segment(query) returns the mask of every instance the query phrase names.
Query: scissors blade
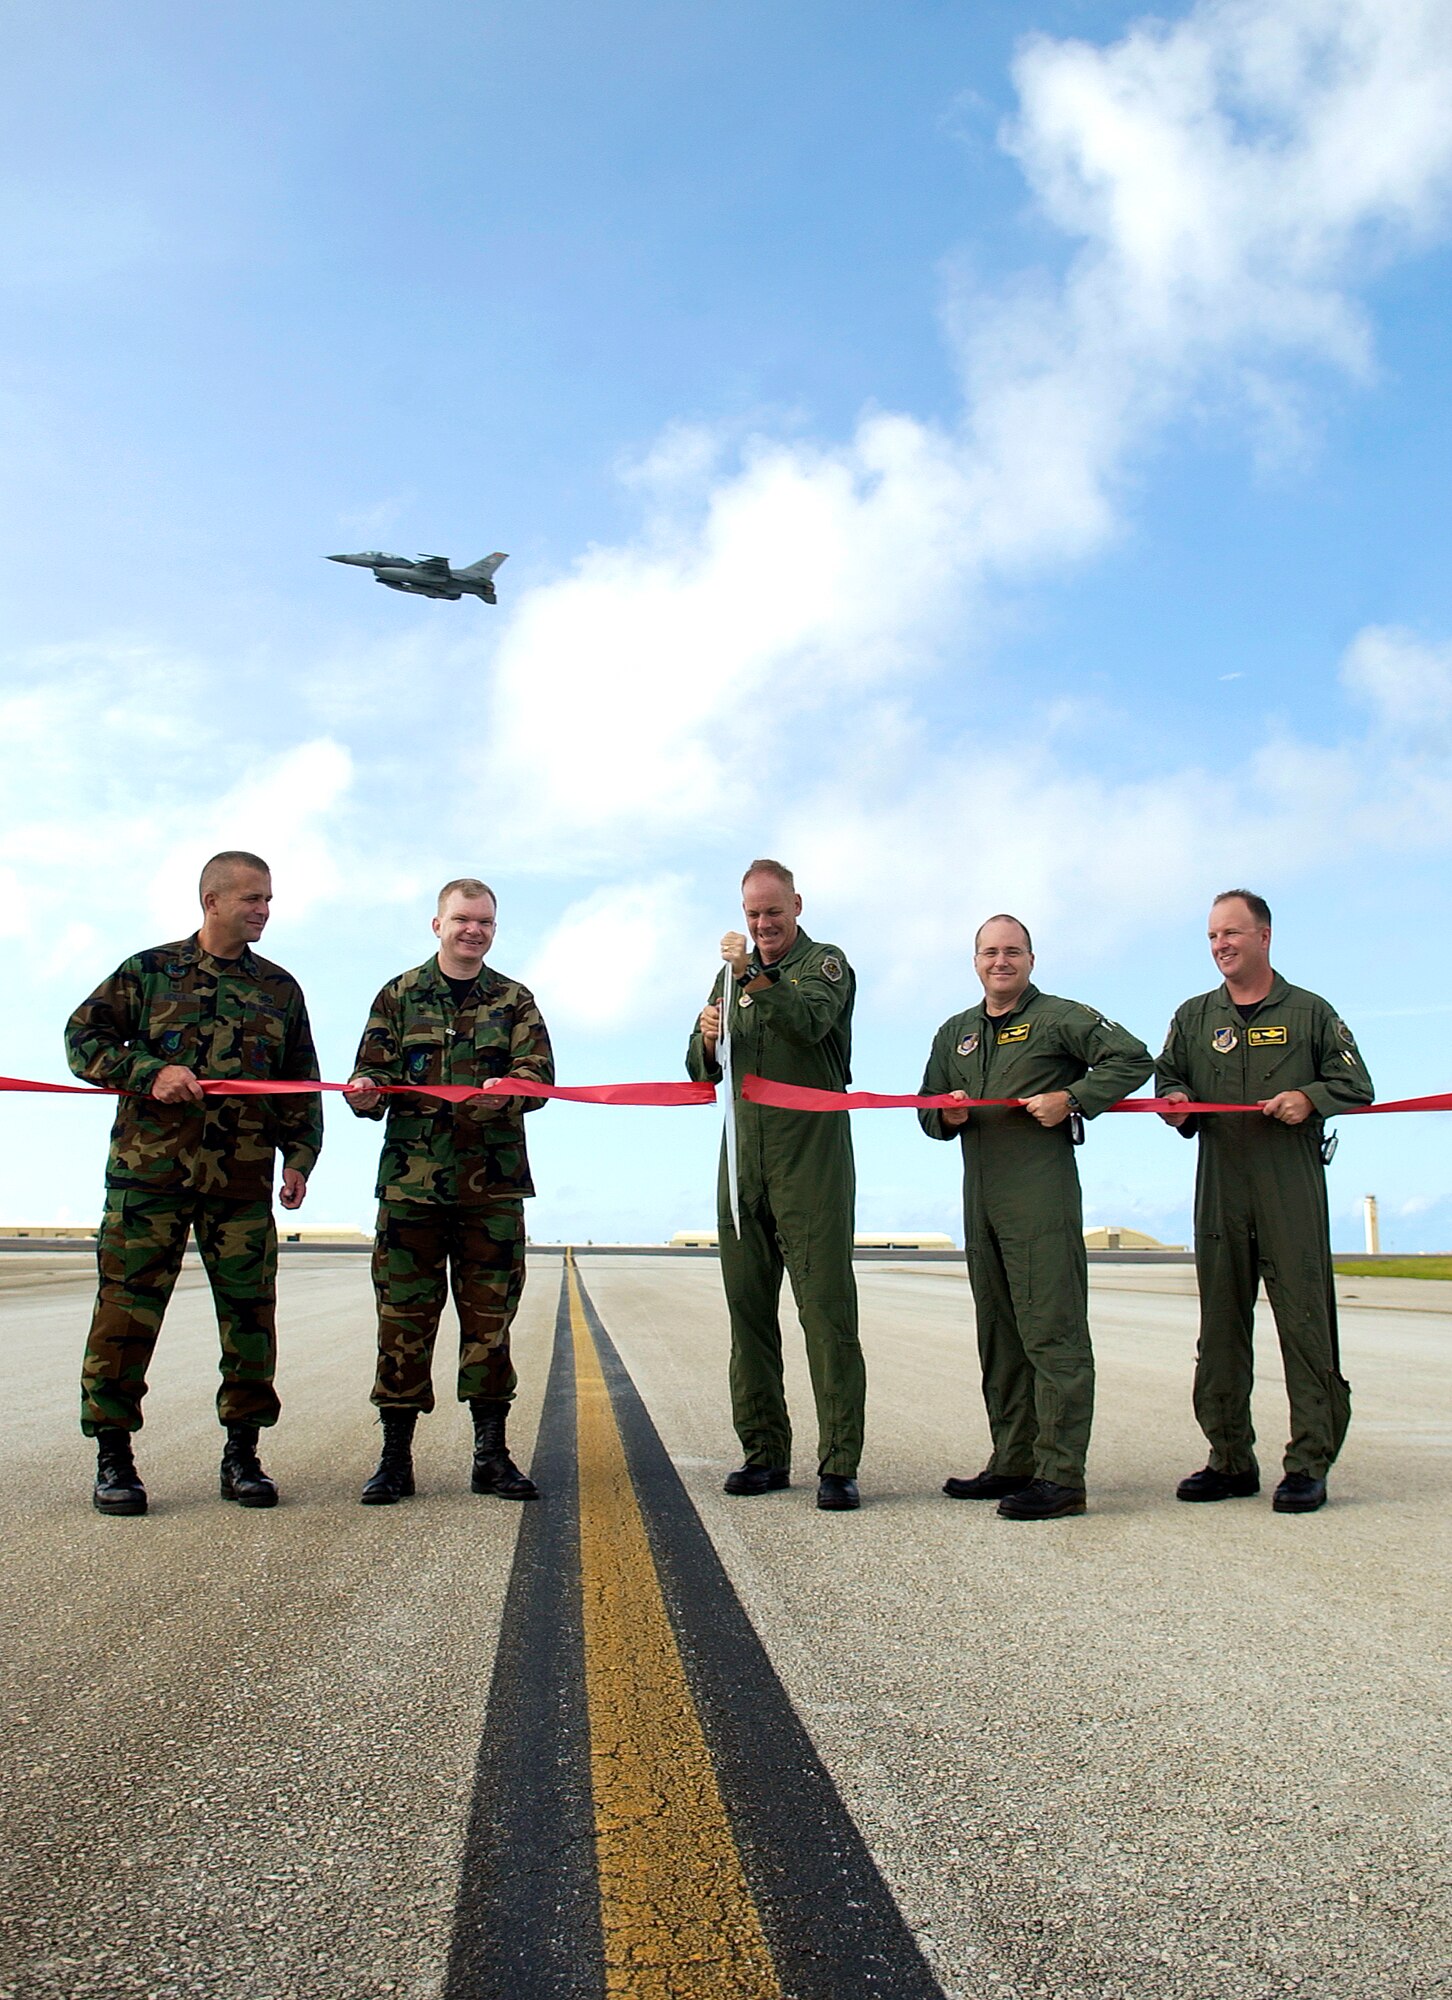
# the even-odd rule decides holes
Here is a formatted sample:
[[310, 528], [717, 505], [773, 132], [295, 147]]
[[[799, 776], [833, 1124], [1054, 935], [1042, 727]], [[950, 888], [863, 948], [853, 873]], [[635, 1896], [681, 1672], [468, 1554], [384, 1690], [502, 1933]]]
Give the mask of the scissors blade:
[[724, 1141], [730, 1215], [733, 1229], [740, 1238], [736, 1111], [732, 1051], [731, 1016], [734, 981], [728, 966], [723, 972], [718, 1050], [723, 1076], [724, 1114]]

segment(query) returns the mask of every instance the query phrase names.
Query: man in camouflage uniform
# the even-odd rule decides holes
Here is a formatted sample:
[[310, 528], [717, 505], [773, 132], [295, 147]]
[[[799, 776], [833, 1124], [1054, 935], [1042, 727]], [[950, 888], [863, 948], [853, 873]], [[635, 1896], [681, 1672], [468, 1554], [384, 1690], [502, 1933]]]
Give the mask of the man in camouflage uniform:
[[1162, 1114], [1185, 1135], [1199, 1137], [1195, 1200], [1196, 1261], [1201, 1310], [1194, 1390], [1194, 1412], [1212, 1447], [1207, 1467], [1180, 1482], [1176, 1497], [1195, 1503], [1250, 1496], [1260, 1491], [1251, 1415], [1254, 1305], [1262, 1276], [1274, 1312], [1290, 1406], [1291, 1435], [1272, 1505], [1279, 1512], [1312, 1512], [1326, 1503], [1326, 1476], [1350, 1425], [1350, 1390], [1340, 1371], [1325, 1175], [1325, 1117], [1373, 1101], [1373, 1087], [1350, 1030], [1323, 998], [1288, 984], [1270, 965], [1271, 915], [1263, 897], [1238, 889], [1215, 899], [1208, 938], [1224, 984], [1178, 1008], [1157, 1067], [1161, 1097], [1260, 1106], [1259, 1114]]
[[411, 1446], [417, 1415], [435, 1408], [430, 1365], [449, 1278], [460, 1323], [459, 1400], [469, 1404], [476, 1434], [471, 1490], [519, 1500], [535, 1497], [536, 1488], [508, 1456], [505, 1419], [517, 1384], [510, 1354], [510, 1329], [519, 1305], [525, 1270], [524, 1198], [533, 1195], [521, 1115], [539, 1108], [539, 1099], [482, 1096], [457, 1103], [420, 1093], [383, 1096], [378, 1085], [479, 1085], [492, 1078], [512, 1077], [550, 1084], [554, 1073], [549, 1036], [530, 991], [483, 964], [495, 936], [497, 903], [491, 888], [474, 877], [445, 884], [433, 923], [438, 955], [389, 982], [376, 997], [359, 1046], [347, 1100], [360, 1116], [388, 1118], [376, 1189], [379, 1205], [372, 1274], [378, 1307], [378, 1364], [372, 1396], [385, 1433], [380, 1463], [362, 1493], [363, 1504], [390, 1504], [414, 1492]]
[[720, 943], [724, 966], [689, 1044], [686, 1068], [696, 1080], [722, 1080], [718, 1054], [723, 988], [729, 1005], [739, 1182], [739, 1236], [731, 1217], [724, 1145], [718, 1187], [720, 1259], [731, 1324], [730, 1382], [734, 1423], [746, 1461], [725, 1480], [726, 1493], [749, 1497], [788, 1486], [792, 1436], [784, 1388], [779, 1302], [783, 1273], [789, 1275], [805, 1339], [818, 1417], [818, 1507], [835, 1512], [860, 1505], [856, 1478], [864, 1434], [865, 1378], [852, 1264], [855, 1181], [849, 1114], [797, 1112], [750, 1104], [738, 1096], [743, 1075], [840, 1091], [848, 1085], [855, 981], [839, 949], [813, 941], [798, 925], [801, 903], [790, 872], [774, 860], [757, 860], [742, 879], [743, 905], [750, 937], [729, 931]]
[[1153, 1064], [1142, 1042], [1091, 1008], [1041, 992], [1030, 982], [1034, 959], [1028, 930], [1018, 919], [1002, 914], [984, 922], [975, 939], [975, 966], [985, 1000], [944, 1022], [934, 1041], [922, 1084], [923, 1095], [1020, 1099], [1021, 1106], [922, 1110], [918, 1118], [930, 1138], [961, 1138], [964, 1167], [965, 1252], [976, 1315], [984, 1397], [994, 1444], [989, 1465], [974, 1478], [948, 1478], [943, 1491], [957, 1499], [997, 1499], [1001, 1516], [1028, 1521], [1080, 1514], [1085, 1510], [1085, 1464], [1093, 1411], [1094, 1369], [1087, 1310], [1087, 1265], [1074, 1141], [1083, 1122], [1136, 1090]]
[[208, 1097], [198, 1086], [201, 1079], [317, 1080], [319, 1073], [303, 997], [291, 975], [251, 950], [268, 921], [272, 891], [268, 866], [253, 854], [230, 850], [208, 860], [201, 877], [202, 926], [192, 937], [130, 957], [71, 1017], [65, 1035], [71, 1070], [92, 1084], [120, 1091], [107, 1165], [105, 1210], [98, 1244], [99, 1292], [83, 1362], [81, 1424], [99, 1446], [94, 1505], [107, 1514], [145, 1514], [148, 1499], [133, 1462], [130, 1434], [141, 1428], [147, 1369], [191, 1230], [211, 1283], [219, 1323], [222, 1380], [216, 1406], [227, 1435], [221, 1470], [221, 1495], [253, 1508], [275, 1505], [278, 1492], [257, 1461], [257, 1427], [274, 1425], [276, 1236], [272, 1208], [276, 1150], [283, 1160], [281, 1201], [290, 1210], [300, 1205], [323, 1138], [318, 1094]]

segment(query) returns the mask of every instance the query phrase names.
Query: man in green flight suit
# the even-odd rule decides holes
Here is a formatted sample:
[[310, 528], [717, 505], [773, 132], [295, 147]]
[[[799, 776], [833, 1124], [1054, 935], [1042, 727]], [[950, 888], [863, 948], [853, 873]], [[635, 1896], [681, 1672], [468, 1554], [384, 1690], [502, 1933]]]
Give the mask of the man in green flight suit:
[[1001, 1516], [1033, 1521], [1085, 1512], [1085, 1463], [1093, 1410], [1094, 1368], [1087, 1313], [1087, 1266], [1074, 1144], [1083, 1124], [1138, 1088], [1153, 1067], [1147, 1048], [1123, 1028], [1077, 1002], [1041, 993], [1031, 982], [1034, 958], [1028, 929], [1011, 915], [986, 920], [975, 937], [975, 965], [985, 1000], [944, 1022], [934, 1040], [921, 1088], [924, 1095], [1020, 1099], [1020, 1106], [921, 1110], [918, 1119], [931, 1138], [962, 1140], [966, 1261], [975, 1305], [984, 1397], [994, 1447], [988, 1466], [974, 1478], [948, 1478], [943, 1491], [956, 1499], [997, 1499]]
[[234, 849], [211, 857], [200, 876], [203, 923], [193, 936], [131, 957], [75, 1011], [65, 1033], [71, 1070], [90, 1083], [120, 1091], [111, 1137], [98, 1256], [100, 1283], [82, 1369], [81, 1430], [97, 1440], [96, 1509], [106, 1514], [143, 1515], [149, 1502], [134, 1462], [130, 1437], [141, 1428], [147, 1370], [189, 1237], [193, 1233], [213, 1291], [222, 1351], [217, 1413], [226, 1433], [220, 1480], [222, 1497], [256, 1509], [275, 1505], [279, 1494], [257, 1457], [258, 1430], [277, 1421], [275, 1309], [276, 1236], [272, 1204], [276, 1152], [282, 1150], [282, 1205], [299, 1208], [323, 1141], [318, 1094], [208, 1096], [199, 1082], [212, 1079], [317, 1081], [319, 1073], [303, 997], [292, 975], [252, 951], [268, 920], [273, 889], [267, 864], [254, 854]]
[[723, 995], [729, 1008], [739, 1189], [739, 1236], [732, 1222], [724, 1144], [718, 1186], [719, 1245], [731, 1327], [730, 1384], [734, 1423], [746, 1461], [724, 1481], [727, 1494], [750, 1497], [789, 1486], [792, 1433], [784, 1390], [779, 1303], [783, 1272], [789, 1275], [806, 1345], [818, 1419], [818, 1508], [850, 1511], [861, 1504], [856, 1479], [863, 1440], [865, 1385], [852, 1263], [855, 1181], [849, 1114], [791, 1111], [750, 1104], [738, 1096], [743, 1075], [840, 1091], [848, 1086], [855, 980], [838, 948], [813, 941], [798, 923], [802, 904], [790, 872], [776, 860], [753, 860], [741, 883], [749, 937], [730, 931], [721, 942], [724, 966], [689, 1044], [686, 1066], [693, 1079], [720, 1082], [723, 1072], [718, 1057]]
[[1259, 1114], [1166, 1112], [1165, 1121], [1199, 1140], [1195, 1200], [1196, 1260], [1201, 1309], [1194, 1389], [1194, 1413], [1212, 1448], [1207, 1466], [1179, 1483], [1177, 1498], [1197, 1503], [1249, 1496], [1260, 1491], [1251, 1415], [1254, 1303], [1262, 1276], [1274, 1312], [1290, 1407], [1291, 1435], [1272, 1505], [1277, 1512], [1308, 1513], [1326, 1504], [1326, 1476], [1350, 1425], [1350, 1390], [1340, 1371], [1325, 1173], [1325, 1117], [1373, 1101], [1374, 1089], [1350, 1030], [1323, 998], [1288, 984], [1270, 965], [1271, 913], [1263, 897], [1238, 889], [1216, 897], [1209, 919], [1209, 947], [1225, 983], [1178, 1008], [1156, 1070], [1160, 1097], [1259, 1106]]
[[479, 1085], [494, 1077], [553, 1083], [553, 1059], [547, 1030], [529, 989], [484, 965], [496, 933], [497, 899], [478, 878], [456, 878], [442, 888], [432, 926], [440, 948], [428, 962], [395, 978], [376, 996], [359, 1047], [346, 1099], [358, 1115], [388, 1121], [375, 1190], [380, 1202], [372, 1262], [378, 1313], [378, 1359], [372, 1402], [378, 1407], [384, 1436], [380, 1463], [362, 1491], [362, 1504], [391, 1504], [415, 1492], [411, 1446], [418, 1414], [433, 1410], [432, 1356], [449, 1277], [459, 1318], [458, 1399], [469, 1404], [475, 1435], [471, 1490], [515, 1500], [535, 1498], [537, 1488], [508, 1455], [505, 1423], [517, 1380], [510, 1355], [510, 1334], [526, 1275], [523, 1200], [533, 1194], [521, 1115], [540, 1108], [539, 1098], [483, 1097], [454, 1102], [412, 1091], [383, 1095], [378, 1085]]

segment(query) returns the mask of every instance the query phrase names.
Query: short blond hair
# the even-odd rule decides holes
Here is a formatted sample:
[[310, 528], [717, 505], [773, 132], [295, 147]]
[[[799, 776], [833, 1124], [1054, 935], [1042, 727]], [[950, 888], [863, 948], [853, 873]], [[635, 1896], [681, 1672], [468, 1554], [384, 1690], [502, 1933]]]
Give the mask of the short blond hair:
[[793, 873], [779, 861], [769, 858], [758, 858], [751, 863], [743, 875], [741, 885], [744, 891], [745, 884], [753, 875], [762, 874], [771, 876], [779, 880], [789, 892], [796, 894]]
[[480, 879], [467, 877], [452, 879], [442, 887], [438, 895], [437, 914], [442, 915], [449, 897], [456, 893], [471, 899], [487, 896], [495, 908], [497, 915], [498, 899], [491, 887]]

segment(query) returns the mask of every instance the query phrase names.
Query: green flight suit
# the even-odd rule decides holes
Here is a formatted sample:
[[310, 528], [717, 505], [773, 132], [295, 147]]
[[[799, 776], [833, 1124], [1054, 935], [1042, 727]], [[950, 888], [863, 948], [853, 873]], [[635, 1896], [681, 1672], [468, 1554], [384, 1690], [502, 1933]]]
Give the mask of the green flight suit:
[[[362, 1117], [387, 1121], [375, 1192], [379, 1201], [372, 1269], [378, 1316], [378, 1358], [372, 1400], [379, 1408], [433, 1411], [432, 1362], [438, 1327], [450, 1281], [459, 1321], [458, 1400], [511, 1401], [517, 1386], [509, 1342], [525, 1279], [524, 1199], [533, 1195], [522, 1117], [542, 1107], [540, 1099], [488, 1097], [455, 1102], [411, 1094], [389, 1096]], [[436, 957], [390, 981], [373, 1000], [352, 1073], [377, 1084], [441, 1083], [471, 1085], [507, 1076], [552, 1084], [555, 1073], [549, 1036], [530, 990], [485, 966], [457, 1003]]]
[[[1089, 1330], [1081, 1197], [1069, 1122], [1045, 1130], [1024, 1109], [972, 1109], [966, 1125], [950, 1129], [936, 1109], [918, 1112], [924, 1131], [936, 1139], [961, 1138], [964, 1166], [965, 1254], [975, 1307], [984, 1396], [994, 1447], [988, 1470], [1004, 1476], [1034, 1476], [1082, 1491], [1093, 1409], [1094, 1367]], [[1144, 1083], [1153, 1065], [1147, 1048], [1128, 1031], [1077, 1002], [1041, 993], [1030, 984], [1011, 1013], [989, 1018], [983, 1002], [945, 1021], [934, 1040], [921, 1087], [924, 1095], [961, 1089], [970, 1097], [1024, 1098], [1055, 1090], [1071, 1090], [1086, 1119], [1097, 1115]]]
[[[734, 1424], [749, 1465], [786, 1469], [791, 1463], [792, 1432], [784, 1390], [779, 1305], [783, 1271], [789, 1276], [805, 1341], [818, 1418], [818, 1473], [856, 1476], [863, 1442], [866, 1385], [852, 1264], [855, 1180], [849, 1113], [794, 1112], [741, 1101], [740, 1082], [747, 1072], [775, 1081], [841, 1091], [849, 1084], [854, 975], [841, 952], [799, 931], [788, 953], [771, 967], [751, 959], [750, 979], [766, 974], [773, 986], [754, 995], [737, 988], [731, 1019], [739, 1188], [740, 1236], [731, 1223], [724, 1144], [717, 1187], [720, 1256], [731, 1327], [730, 1384]], [[688, 1044], [687, 1071], [696, 1080], [721, 1081], [720, 1065], [708, 1063], [699, 1027]], [[720, 1000], [725, 968], [710, 997]]]
[[284, 1166], [308, 1176], [323, 1143], [319, 1096], [213, 1096], [201, 1104], [163, 1104], [149, 1093], [163, 1067], [184, 1066], [203, 1078], [317, 1080], [319, 1072], [303, 997], [291, 974], [245, 947], [233, 961], [212, 958], [195, 935], [128, 958], [73, 1014], [66, 1028], [67, 1058], [75, 1075], [119, 1092], [107, 1166], [105, 1214], [98, 1242], [99, 1289], [82, 1368], [82, 1431], [141, 1428], [147, 1371], [190, 1233], [194, 1234], [215, 1298], [221, 1347], [218, 1420], [271, 1426], [277, 1420], [275, 1308], [276, 1237], [271, 1204], [278, 1149]]
[[1223, 986], [1185, 1002], [1175, 1013], [1157, 1068], [1158, 1094], [1179, 1089], [1196, 1101], [1254, 1104], [1291, 1088], [1305, 1092], [1315, 1111], [1303, 1124], [1291, 1127], [1257, 1113], [1192, 1116], [1180, 1130], [1199, 1139], [1195, 1200], [1195, 1247], [1201, 1308], [1194, 1391], [1194, 1413], [1211, 1446], [1210, 1465], [1219, 1472], [1241, 1472], [1254, 1466], [1252, 1313], [1263, 1276], [1281, 1347], [1292, 1423], [1283, 1469], [1322, 1478], [1340, 1450], [1350, 1419], [1350, 1389], [1340, 1373], [1323, 1149], [1325, 1116], [1373, 1101], [1373, 1086], [1350, 1031], [1325, 1000], [1275, 975], [1270, 993], [1245, 1017]]

